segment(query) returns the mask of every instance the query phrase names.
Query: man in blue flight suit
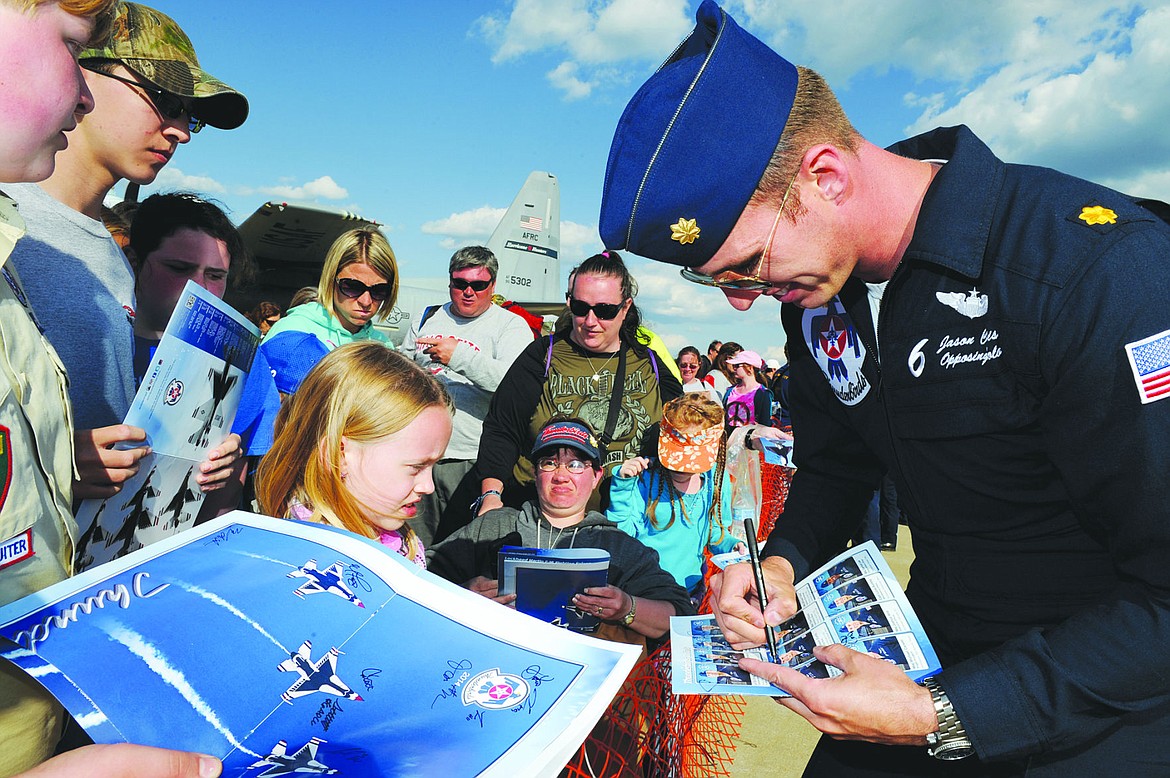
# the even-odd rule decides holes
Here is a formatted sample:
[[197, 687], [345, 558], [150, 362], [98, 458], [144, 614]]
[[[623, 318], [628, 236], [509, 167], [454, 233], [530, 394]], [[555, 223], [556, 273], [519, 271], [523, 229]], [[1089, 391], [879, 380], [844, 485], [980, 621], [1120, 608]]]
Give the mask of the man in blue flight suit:
[[682, 266], [684, 278], [721, 288], [734, 308], [747, 309], [760, 294], [779, 299], [791, 353], [792, 417], [801, 456], [785, 511], [763, 552], [769, 605], [761, 614], [748, 565], [731, 566], [714, 585], [720, 627], [735, 648], [764, 643], [763, 624], [779, 625], [797, 609], [791, 585], [844, 545], [887, 468], [909, 514], [917, 558], [907, 592], [942, 660], [944, 670], [920, 687], [894, 666], [839, 645], [816, 649], [817, 658], [845, 672], [833, 681], [812, 680], [788, 668], [745, 659], [741, 665], [794, 693], [784, 703], [825, 733], [805, 775], [1006, 775], [1169, 774], [1170, 644], [1170, 401], [1170, 234], [1163, 203], [1139, 200], [1052, 170], [1004, 164], [966, 127], [943, 128], [881, 150], [858, 135], [817, 73], [793, 66], [736, 25], [712, 0], [705, 0], [694, 32], [632, 99], [614, 133], [599, 224], [605, 245]]

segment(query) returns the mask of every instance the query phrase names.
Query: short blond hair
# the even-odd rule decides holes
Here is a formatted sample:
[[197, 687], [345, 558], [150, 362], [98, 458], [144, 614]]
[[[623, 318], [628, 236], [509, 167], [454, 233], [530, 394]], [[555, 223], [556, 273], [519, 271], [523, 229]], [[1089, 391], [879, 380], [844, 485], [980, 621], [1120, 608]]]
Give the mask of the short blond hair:
[[[862, 137], [852, 125], [832, 90], [819, 73], [802, 66], [797, 66], [798, 82], [792, 108], [779, 141], [752, 197], [751, 202], [779, 206], [800, 167], [804, 153], [813, 146], [825, 143], [830, 144], [854, 154], [858, 151]], [[803, 212], [798, 189], [792, 188], [785, 211], [791, 222]]]
[[345, 232], [334, 241], [327, 253], [318, 284], [318, 302], [333, 314], [336, 297], [336, 278], [343, 269], [352, 264], [367, 264], [390, 283], [392, 293], [379, 305], [375, 319], [385, 319], [395, 306], [399, 287], [399, 276], [395, 255], [387, 239], [379, 230], [372, 228], [361, 228]]
[[94, 29], [90, 39], [86, 44], [90, 47], [104, 45], [110, 33], [113, 21], [116, 15], [120, 0], [0, 0], [4, 4], [26, 12], [31, 11], [41, 5], [57, 4], [65, 11], [75, 16], [95, 19]]
[[[256, 480], [256, 493], [262, 512], [277, 517], [288, 516], [295, 503], [312, 509], [314, 520], [340, 527], [365, 537], [377, 538], [380, 531], [367, 521], [357, 500], [352, 496], [341, 477], [342, 437], [361, 443], [372, 443], [404, 429], [425, 409], [438, 406], [453, 414], [453, 407], [446, 391], [436, 380], [411, 361], [378, 341], [362, 341], [339, 347], [322, 358], [307, 375], [297, 392], [284, 402], [277, 417], [274, 443], [259, 465]], [[406, 523], [401, 531], [411, 557], [419, 547], [419, 542]]]

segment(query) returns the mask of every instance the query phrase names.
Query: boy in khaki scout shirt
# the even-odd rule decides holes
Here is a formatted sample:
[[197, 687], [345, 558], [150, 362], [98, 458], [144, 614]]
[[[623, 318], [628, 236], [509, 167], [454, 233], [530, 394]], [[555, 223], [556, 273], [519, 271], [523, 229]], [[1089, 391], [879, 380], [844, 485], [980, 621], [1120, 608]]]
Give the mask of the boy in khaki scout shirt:
[[[65, 578], [71, 573], [75, 524], [70, 511], [73, 464], [72, 425], [65, 370], [40, 331], [19, 280], [7, 259], [26, 228], [12, 201], [3, 194], [3, 182], [41, 181], [53, 171], [55, 154], [67, 145], [66, 134], [95, 105], [78, 67], [77, 56], [91, 40], [99, 41], [106, 36], [118, 0], [0, 0], [0, 276], [0, 476], [0, 606]], [[0, 732], [4, 733], [4, 748], [0, 750], [0, 775], [11, 775], [45, 761], [53, 752], [60, 733], [63, 710], [40, 686], [5, 662], [0, 665]], [[87, 747], [49, 761], [34, 772], [38, 776], [93, 775], [218, 776], [220, 763], [212, 758], [129, 745]]]

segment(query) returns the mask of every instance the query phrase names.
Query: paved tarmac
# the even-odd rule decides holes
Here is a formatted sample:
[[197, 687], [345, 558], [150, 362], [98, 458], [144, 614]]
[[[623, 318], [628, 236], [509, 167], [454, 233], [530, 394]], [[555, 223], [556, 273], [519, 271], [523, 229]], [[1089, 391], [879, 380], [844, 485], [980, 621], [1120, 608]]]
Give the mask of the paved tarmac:
[[[730, 774], [734, 778], [754, 778], [758, 776], [775, 776], [779, 778], [794, 778], [801, 775], [810, 754], [820, 736], [818, 732], [802, 718], [766, 697], [748, 697], [746, 710]], [[909, 577], [909, 567], [914, 555], [908, 529], [904, 525], [900, 529], [897, 551], [884, 553], [884, 557], [904, 587]]]

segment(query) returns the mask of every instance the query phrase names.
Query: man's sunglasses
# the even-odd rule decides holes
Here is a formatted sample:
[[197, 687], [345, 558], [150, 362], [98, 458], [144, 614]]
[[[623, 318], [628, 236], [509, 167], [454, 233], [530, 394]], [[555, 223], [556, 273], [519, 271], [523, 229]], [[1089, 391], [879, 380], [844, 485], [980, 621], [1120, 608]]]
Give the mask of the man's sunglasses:
[[582, 318], [587, 317], [592, 310], [599, 320], [612, 320], [616, 318], [621, 311], [623, 304], [602, 303], [590, 304], [572, 297], [568, 297], [568, 305], [572, 314], [577, 317]]
[[345, 298], [356, 299], [368, 292], [372, 300], [379, 302], [384, 301], [390, 296], [391, 286], [387, 281], [369, 286], [355, 279], [349, 278], [337, 278], [336, 285], [338, 290]]
[[155, 86], [95, 69], [86, 68], [94, 73], [126, 84], [141, 89], [155, 109], [163, 118], [171, 120], [186, 117], [188, 124], [188, 131], [193, 134], [198, 132], [205, 126], [205, 122], [194, 117], [191, 113], [187, 102], [182, 98]]
[[476, 280], [472, 281], [459, 278], [452, 278], [450, 281], [450, 287], [458, 291], [462, 291], [470, 287], [473, 291], [478, 293], [486, 290], [493, 282], [490, 280]]

